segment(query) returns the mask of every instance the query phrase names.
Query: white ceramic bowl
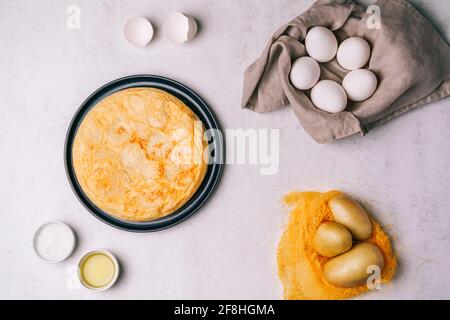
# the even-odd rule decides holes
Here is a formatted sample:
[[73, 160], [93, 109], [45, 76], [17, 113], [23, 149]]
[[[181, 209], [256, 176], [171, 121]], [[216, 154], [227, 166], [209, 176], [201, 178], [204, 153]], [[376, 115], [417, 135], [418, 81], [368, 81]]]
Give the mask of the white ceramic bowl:
[[[120, 271], [120, 267], [118, 261], [115, 256], [111, 253], [105, 250], [95, 250], [87, 253], [79, 260], [78, 267], [78, 278], [81, 284], [86, 288], [91, 291], [96, 292], [101, 292], [106, 290], [112, 287], [116, 282], [118, 278]], [[84, 261], [88, 258], [95, 254], [101, 254], [105, 255], [111, 259], [114, 265], [115, 271], [112, 279], [105, 286], [101, 287], [94, 287], [89, 285], [83, 278], [81, 272], [81, 268]]]
[[[63, 261], [69, 257], [73, 252], [75, 248], [76, 244], [76, 237], [74, 232], [71, 227], [64, 223], [60, 221], [54, 220], [55, 221], [50, 221], [44, 224], [38, 228], [34, 235], [33, 240], [33, 248], [36, 254], [42, 259], [48, 263], [58, 263]], [[39, 237], [44, 229], [52, 224], [54, 224], [62, 227], [68, 234], [71, 239], [72, 243], [70, 247], [68, 248], [66, 253], [60, 257], [56, 259], [50, 259], [44, 256], [39, 252], [38, 245]]]

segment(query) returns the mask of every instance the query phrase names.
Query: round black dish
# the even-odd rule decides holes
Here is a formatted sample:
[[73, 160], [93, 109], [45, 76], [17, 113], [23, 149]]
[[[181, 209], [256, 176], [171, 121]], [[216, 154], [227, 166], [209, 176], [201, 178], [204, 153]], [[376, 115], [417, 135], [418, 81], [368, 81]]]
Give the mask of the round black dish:
[[136, 87], [149, 87], [161, 89], [175, 96], [188, 105], [204, 124], [206, 130], [211, 129], [220, 130], [219, 124], [207, 104], [194, 92], [183, 84], [164, 77], [152, 75], [133, 75], [115, 80], [101, 87], [85, 100], [75, 114], [68, 128], [65, 145], [65, 168], [68, 179], [75, 194], [83, 205], [95, 216], [104, 222], [112, 226], [123, 230], [135, 232], [147, 232], [158, 231], [178, 224], [194, 214], [205, 202], [213, 192], [220, 178], [223, 169], [224, 147], [222, 134], [214, 134], [208, 142], [214, 151], [213, 155], [214, 161], [209, 165], [204, 179], [198, 190], [187, 203], [175, 212], [164, 217], [146, 222], [135, 222], [118, 219], [106, 213], [93, 204], [85, 194], [78, 182], [74, 170], [72, 160], [72, 146], [79, 125], [89, 110], [104, 98], [118, 91]]

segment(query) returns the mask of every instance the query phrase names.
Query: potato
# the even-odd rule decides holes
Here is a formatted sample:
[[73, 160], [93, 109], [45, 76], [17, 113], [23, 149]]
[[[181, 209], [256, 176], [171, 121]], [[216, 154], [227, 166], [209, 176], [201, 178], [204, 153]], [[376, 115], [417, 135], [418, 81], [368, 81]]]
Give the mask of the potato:
[[339, 195], [332, 198], [328, 203], [328, 205], [332, 212], [334, 221], [341, 224], [349, 230], [355, 240], [364, 241], [368, 239], [372, 236], [372, 225], [368, 215], [364, 208], [357, 202], [345, 195]]
[[375, 265], [379, 267], [382, 270], [384, 266], [384, 259], [382, 253], [376, 245], [368, 242], [364, 242], [354, 246], [352, 249], [343, 254], [329, 260], [324, 266], [324, 276], [327, 281], [336, 286], [348, 288], [355, 287], [364, 283], [370, 275], [367, 271], [368, 267]]
[[340, 224], [333, 222], [325, 222], [320, 225], [317, 229], [313, 239], [313, 248], [321, 255], [327, 257], [334, 257], [349, 250], [352, 246], [352, 237], [349, 231], [345, 227]]

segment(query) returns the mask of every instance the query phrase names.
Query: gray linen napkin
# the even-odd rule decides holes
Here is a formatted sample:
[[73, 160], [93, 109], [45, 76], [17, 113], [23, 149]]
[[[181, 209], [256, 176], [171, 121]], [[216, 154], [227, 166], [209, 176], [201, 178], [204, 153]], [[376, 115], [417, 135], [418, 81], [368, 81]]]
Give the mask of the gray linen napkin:
[[[375, 3], [381, 10], [381, 29], [370, 29], [366, 21], [372, 15], [350, 0], [318, 0], [305, 12], [277, 30], [269, 41], [261, 57], [245, 70], [242, 107], [258, 112], [269, 112], [290, 104], [301, 124], [310, 136], [318, 143], [326, 143], [358, 133], [364, 135], [377, 126], [403, 113], [420, 106], [450, 96], [450, 48], [433, 27], [414, 7], [404, 0], [380, 0]], [[312, 26], [324, 26], [332, 29], [340, 42], [351, 36], [364, 37], [372, 47], [372, 55], [367, 67], [377, 75], [379, 83], [377, 90], [371, 98], [362, 102], [350, 102], [346, 110], [337, 114], [330, 114], [314, 107], [309, 96], [309, 91], [304, 92], [296, 89], [290, 84], [289, 77], [292, 61], [307, 54], [303, 43], [307, 32]], [[340, 82], [347, 72], [335, 60], [321, 65], [321, 79], [330, 79]]]

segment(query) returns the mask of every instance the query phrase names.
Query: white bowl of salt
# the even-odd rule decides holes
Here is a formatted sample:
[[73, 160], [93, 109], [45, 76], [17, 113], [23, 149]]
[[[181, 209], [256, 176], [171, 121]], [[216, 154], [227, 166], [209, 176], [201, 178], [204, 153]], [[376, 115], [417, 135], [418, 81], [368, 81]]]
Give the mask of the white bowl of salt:
[[41, 226], [36, 232], [33, 239], [33, 246], [36, 253], [40, 258], [49, 263], [58, 263], [68, 258], [72, 253], [75, 247], [76, 239], [74, 232], [68, 225], [60, 221], [50, 221]]

